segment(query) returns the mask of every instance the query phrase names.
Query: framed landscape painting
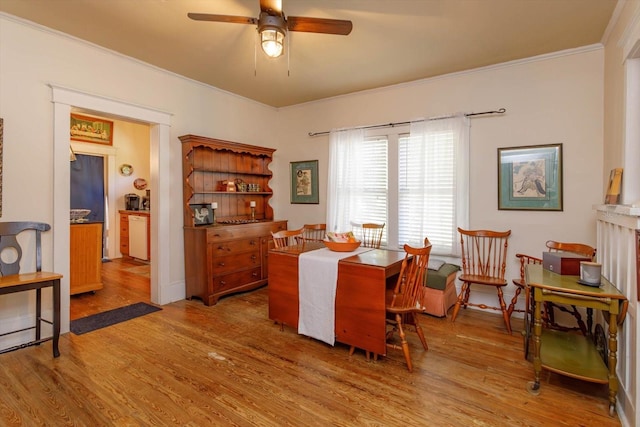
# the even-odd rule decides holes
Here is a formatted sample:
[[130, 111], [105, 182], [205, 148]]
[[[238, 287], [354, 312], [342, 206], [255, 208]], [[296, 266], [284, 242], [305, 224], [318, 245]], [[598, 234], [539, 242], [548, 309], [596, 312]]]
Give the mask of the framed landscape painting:
[[562, 176], [562, 144], [543, 145], [502, 148], [498, 148], [498, 210], [538, 210], [563, 211]]

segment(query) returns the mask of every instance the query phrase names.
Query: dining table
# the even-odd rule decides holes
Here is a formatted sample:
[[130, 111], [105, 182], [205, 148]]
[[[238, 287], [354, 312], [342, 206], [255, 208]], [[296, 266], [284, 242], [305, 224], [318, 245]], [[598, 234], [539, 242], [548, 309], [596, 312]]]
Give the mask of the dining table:
[[[353, 252], [332, 253], [322, 242], [305, 241], [299, 244], [270, 250], [268, 257], [268, 279], [269, 319], [296, 329], [298, 333], [310, 336], [333, 345], [338, 342], [380, 355], [386, 355], [386, 321], [385, 298], [386, 291], [395, 285], [405, 255], [403, 251], [367, 248], [361, 248]], [[309, 292], [305, 271], [311, 271], [313, 292], [335, 289], [335, 298], [316, 297], [314, 293], [309, 300], [304, 301]], [[325, 331], [328, 327], [333, 336], [329, 339], [324, 335], [314, 336], [316, 327]], [[332, 274], [334, 268], [327, 259], [336, 264], [337, 275]], [[311, 311], [316, 316], [307, 317], [305, 311]]]

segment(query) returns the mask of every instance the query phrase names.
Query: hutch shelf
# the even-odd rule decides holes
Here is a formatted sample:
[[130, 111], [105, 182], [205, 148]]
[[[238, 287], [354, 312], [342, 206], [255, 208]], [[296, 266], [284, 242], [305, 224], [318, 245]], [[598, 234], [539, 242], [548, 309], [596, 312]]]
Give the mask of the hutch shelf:
[[272, 174], [268, 167], [272, 160], [274, 149], [192, 135], [179, 136], [182, 143], [185, 274], [187, 298], [198, 297], [207, 305], [215, 305], [221, 296], [262, 286], [267, 283], [267, 256], [272, 243], [271, 232], [287, 229], [287, 221], [274, 221], [273, 214], [269, 201], [273, 194], [269, 184]]

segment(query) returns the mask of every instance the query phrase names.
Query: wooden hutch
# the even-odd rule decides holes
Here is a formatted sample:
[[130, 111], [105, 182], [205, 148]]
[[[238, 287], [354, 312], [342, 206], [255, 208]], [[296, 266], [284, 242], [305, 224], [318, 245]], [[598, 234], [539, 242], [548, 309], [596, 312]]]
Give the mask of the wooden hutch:
[[272, 174], [268, 167], [272, 160], [274, 149], [191, 135], [178, 137], [182, 141], [184, 236], [186, 298], [198, 297], [207, 305], [214, 305], [222, 295], [254, 289], [268, 283], [267, 258], [272, 239], [271, 232], [287, 229], [287, 221], [274, 221], [273, 214], [269, 201], [273, 194], [269, 184]]

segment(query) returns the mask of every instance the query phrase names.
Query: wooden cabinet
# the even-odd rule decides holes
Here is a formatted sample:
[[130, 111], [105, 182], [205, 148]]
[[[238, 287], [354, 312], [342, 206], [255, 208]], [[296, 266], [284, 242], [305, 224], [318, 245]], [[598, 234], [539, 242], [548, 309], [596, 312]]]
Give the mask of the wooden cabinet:
[[268, 255], [272, 242], [271, 232], [287, 229], [287, 221], [266, 221], [257, 223], [196, 227], [184, 227], [186, 298], [198, 297], [207, 305], [214, 305], [220, 297], [231, 293], [254, 289], [267, 283], [268, 273]]
[[[273, 221], [273, 211], [268, 201], [273, 195], [269, 185], [272, 174], [268, 167], [272, 160], [274, 149], [254, 146], [192, 135], [181, 136], [183, 161], [183, 191], [186, 298], [198, 297], [207, 305], [214, 305], [222, 295], [257, 288], [267, 283], [267, 255], [272, 242], [271, 232], [287, 229], [287, 221]], [[215, 206], [215, 221], [196, 226], [194, 205], [204, 206], [208, 208]]]
[[102, 253], [102, 235], [103, 223], [78, 223], [70, 225], [70, 295], [98, 290], [104, 288], [101, 279]]
[[128, 213], [120, 211], [119, 215], [120, 229], [120, 251], [123, 256], [129, 256], [129, 232], [128, 217]]
[[[254, 146], [192, 135], [180, 136], [182, 144], [183, 172], [184, 226], [195, 226], [194, 215], [191, 205], [217, 203], [215, 215], [218, 222], [239, 222], [273, 220], [273, 211], [268, 202], [272, 195], [269, 184], [272, 174], [268, 167], [272, 160], [274, 149]], [[255, 202], [255, 214], [253, 219], [251, 213], [251, 202]]]
[[150, 254], [150, 213], [147, 211], [133, 211], [121, 210], [119, 212], [120, 234], [120, 251], [123, 256], [130, 256], [129, 245], [129, 239], [130, 235], [129, 230], [129, 215], [140, 216], [147, 216], [147, 231], [146, 235], [147, 245], [146, 243], [147, 251], [147, 261], [151, 261]]

